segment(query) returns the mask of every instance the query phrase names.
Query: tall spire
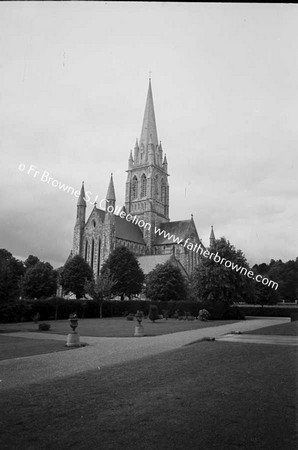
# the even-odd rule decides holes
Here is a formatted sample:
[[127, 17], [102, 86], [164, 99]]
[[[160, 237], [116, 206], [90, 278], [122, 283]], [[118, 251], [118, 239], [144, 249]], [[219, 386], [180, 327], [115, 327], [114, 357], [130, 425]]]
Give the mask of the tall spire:
[[85, 193], [84, 186], [84, 182], [83, 180], [82, 185], [79, 198], [78, 199], [77, 206], [82, 206], [86, 207]]
[[113, 175], [111, 172], [111, 175], [108, 189], [106, 197], [107, 202], [107, 206], [111, 206], [115, 207], [115, 203], [116, 199], [113, 180]]
[[210, 235], [209, 242], [210, 247], [213, 247], [215, 243], [215, 237], [213, 229], [213, 224], [211, 227], [211, 231]]
[[86, 219], [86, 204], [85, 195], [84, 182], [82, 182], [82, 185], [79, 198], [78, 197], [77, 207], [76, 224], [75, 222], [73, 241], [73, 254], [82, 256], [83, 248], [83, 236]]
[[143, 143], [146, 152], [150, 137], [155, 149], [158, 145], [158, 141], [156, 124], [155, 117], [153, 99], [151, 84], [151, 78], [149, 78], [149, 85], [146, 103], [144, 115], [142, 128], [140, 140], [140, 147]]

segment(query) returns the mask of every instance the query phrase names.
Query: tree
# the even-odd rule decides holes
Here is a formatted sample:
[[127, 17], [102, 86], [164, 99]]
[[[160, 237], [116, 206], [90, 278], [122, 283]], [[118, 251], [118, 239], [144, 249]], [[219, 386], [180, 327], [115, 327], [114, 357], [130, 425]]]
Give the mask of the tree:
[[25, 260], [24, 264], [27, 270], [28, 269], [32, 267], [40, 261], [38, 257], [31, 255], [30, 254], [26, 260]]
[[285, 263], [284, 266], [284, 284], [283, 289], [284, 287], [283, 295], [286, 300], [293, 302], [297, 299], [298, 279], [298, 258], [296, 258], [296, 261], [291, 260]]
[[133, 253], [127, 248], [122, 246], [116, 248], [108, 257], [101, 270], [101, 274], [104, 275], [108, 272], [110, 276], [112, 276], [115, 283], [112, 288], [112, 295], [121, 295], [121, 300], [123, 300], [125, 295], [129, 297], [140, 293], [142, 289], [144, 280], [144, 275], [142, 269], [140, 268], [139, 263]]
[[[228, 305], [238, 301], [246, 301], [251, 300], [253, 293], [253, 288], [251, 280], [245, 276], [245, 270], [243, 274], [224, 265], [211, 259], [203, 257], [200, 264], [195, 271], [192, 281], [192, 290], [199, 301], [223, 302]], [[245, 257], [241, 250], [237, 250], [224, 237], [215, 242], [214, 248], [212, 248], [212, 252], [225, 260], [238, 265], [238, 267], [243, 267], [246, 271], [250, 270]]]
[[24, 294], [30, 298], [36, 298], [47, 297], [52, 295], [56, 292], [57, 286], [57, 274], [49, 262], [43, 262], [40, 261], [28, 268], [25, 273], [23, 280], [23, 286]]
[[21, 291], [20, 286], [22, 276], [25, 270], [24, 266], [22, 262], [14, 258], [11, 253], [4, 249], [0, 249], [0, 301], [11, 301], [16, 300], [19, 296]]
[[[255, 288], [255, 304], [259, 304], [263, 307], [265, 305], [275, 304], [279, 302], [279, 297], [276, 291], [268, 286], [264, 285], [260, 282], [261, 283], [256, 283]], [[262, 276], [265, 277], [269, 279], [269, 275], [265, 274]]]
[[272, 259], [269, 264], [263, 263], [259, 265], [254, 265], [253, 269], [256, 274], [259, 274], [268, 279], [278, 283], [278, 290], [270, 289], [270, 286], [265, 286], [260, 283], [256, 283], [257, 299], [258, 303], [262, 304], [271, 304], [283, 300], [293, 302], [296, 300], [298, 285], [298, 257], [295, 261], [291, 260], [285, 263], [280, 260], [276, 261]]
[[186, 281], [179, 268], [172, 265], [172, 264], [168, 262], [163, 265], [159, 264], [147, 275], [146, 280], [146, 293], [147, 297], [154, 301], [167, 301], [172, 300], [176, 301], [181, 300], [185, 300], [187, 293], [187, 286]]
[[91, 268], [85, 260], [80, 256], [76, 255], [66, 263], [61, 274], [61, 284], [63, 288], [66, 293], [73, 292], [76, 296], [77, 300], [83, 297], [85, 293], [85, 286], [86, 280], [89, 281], [93, 279], [93, 273]]
[[102, 309], [103, 301], [111, 296], [112, 290], [115, 284], [115, 280], [113, 278], [107, 269], [106, 272], [98, 277], [96, 281], [92, 280], [86, 281], [85, 286], [85, 292], [91, 296], [93, 300], [97, 302], [99, 306], [99, 315], [102, 319]]

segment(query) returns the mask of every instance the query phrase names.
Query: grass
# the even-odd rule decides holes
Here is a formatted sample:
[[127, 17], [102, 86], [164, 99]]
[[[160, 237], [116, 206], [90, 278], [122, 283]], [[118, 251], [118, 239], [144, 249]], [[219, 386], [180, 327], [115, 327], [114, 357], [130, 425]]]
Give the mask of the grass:
[[[77, 330], [81, 336], [110, 337], [131, 337], [134, 333], [134, 329], [137, 324], [136, 320], [132, 321], [128, 321], [124, 318], [106, 318], [104, 319], [80, 319]], [[148, 319], [144, 319], [143, 324], [146, 337], [172, 333], [189, 330], [223, 325], [238, 322], [231, 320], [202, 322], [198, 320], [192, 321], [179, 321], [174, 319], [162, 320], [153, 323]], [[38, 331], [38, 325], [31, 322], [25, 323], [0, 324], [1, 332], [18, 331]], [[46, 321], [51, 324], [51, 330], [45, 333], [67, 334], [71, 331], [68, 320], [60, 320], [56, 321]]]
[[2, 432], [1, 449], [60, 449], [73, 448], [77, 449], [130, 450], [184, 450], [285, 449], [290, 450], [298, 448], [295, 433], [295, 409], [297, 399], [295, 393], [295, 360], [296, 350], [290, 347], [238, 344], [219, 342], [204, 342], [159, 355], [119, 365], [112, 366], [70, 377], [9, 390], [1, 394], [2, 414], [1, 424]]
[[53, 340], [38, 340], [22, 338], [17, 337], [5, 336], [0, 334], [0, 343], [1, 347], [0, 354], [0, 360], [4, 360], [9, 359], [30, 356], [40, 354], [52, 353], [55, 352], [69, 350], [70, 348], [65, 346], [65, 342], [61, 341]]
[[286, 323], [272, 326], [259, 329], [247, 332], [246, 333], [246, 334], [267, 335], [272, 335], [293, 336], [297, 336], [298, 334], [298, 321], [294, 321], [292, 322]]

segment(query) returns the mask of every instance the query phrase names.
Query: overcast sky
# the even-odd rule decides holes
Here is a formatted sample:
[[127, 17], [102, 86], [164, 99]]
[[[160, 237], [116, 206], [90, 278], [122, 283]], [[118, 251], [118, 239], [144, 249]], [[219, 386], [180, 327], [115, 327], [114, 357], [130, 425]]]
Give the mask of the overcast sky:
[[[86, 188], [101, 199], [106, 195], [110, 172], [114, 173], [117, 205], [123, 205], [124, 199], [127, 161], [136, 139], [140, 135], [148, 85], [148, 73], [152, 71], [152, 84], [158, 135], [168, 159], [170, 178], [170, 220], [188, 219], [193, 214], [199, 235], [207, 246], [212, 223], [217, 237], [225, 236], [235, 247], [242, 250], [251, 264], [278, 259], [295, 259], [298, 255], [297, 213], [298, 176], [297, 172], [298, 116], [298, 5], [275, 4], [196, 4], [57, 2], [0, 2], [0, 100], [1, 196], [0, 248], [5, 248], [21, 259], [33, 254], [57, 267], [65, 262], [71, 249], [76, 212], [76, 197], [40, 180], [45, 170], [56, 180], [78, 189], [84, 179]], [[36, 166], [40, 174], [27, 173], [31, 164]], [[93, 208], [88, 205], [87, 216]]]

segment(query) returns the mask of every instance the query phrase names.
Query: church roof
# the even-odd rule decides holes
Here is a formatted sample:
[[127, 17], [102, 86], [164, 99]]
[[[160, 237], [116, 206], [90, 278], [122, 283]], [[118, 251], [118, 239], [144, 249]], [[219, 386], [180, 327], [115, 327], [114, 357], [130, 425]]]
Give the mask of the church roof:
[[188, 275], [184, 268], [181, 264], [175, 257], [173, 254], [168, 254], [166, 255], [151, 255], [141, 256], [137, 257], [138, 260], [140, 264], [140, 266], [144, 273], [146, 275], [154, 269], [159, 264], [164, 264], [167, 262], [171, 262], [174, 266], [179, 267], [182, 271], [184, 275]]
[[[167, 233], [171, 235], [174, 235], [176, 238], [183, 239], [191, 236], [189, 232], [191, 228], [191, 219], [189, 220], [174, 221], [172, 222], [162, 223], [159, 228]], [[169, 239], [163, 235], [161, 236], [157, 236], [154, 245], [162, 245], [171, 244], [174, 242], [170, 239]], [[195, 234], [196, 232], [197, 235], [196, 230], [194, 226]]]
[[115, 215], [115, 224], [116, 238], [122, 239], [141, 244], [144, 244], [144, 241], [142, 231], [139, 226], [130, 222], [125, 219]]
[[[143, 237], [142, 231], [139, 226], [122, 218], [115, 214], [114, 216], [115, 220], [115, 233], [117, 238], [141, 244], [145, 244]], [[88, 221], [92, 218], [92, 214], [96, 213], [102, 223], [104, 223], [105, 215], [109, 213], [99, 208], [95, 208], [90, 215]]]
[[145, 150], [149, 142], [151, 141], [155, 148], [158, 144], [158, 141], [156, 124], [155, 117], [153, 99], [151, 84], [151, 79], [149, 79], [149, 85], [146, 103], [144, 115], [142, 128], [140, 140], [139, 145], [144, 144]]

